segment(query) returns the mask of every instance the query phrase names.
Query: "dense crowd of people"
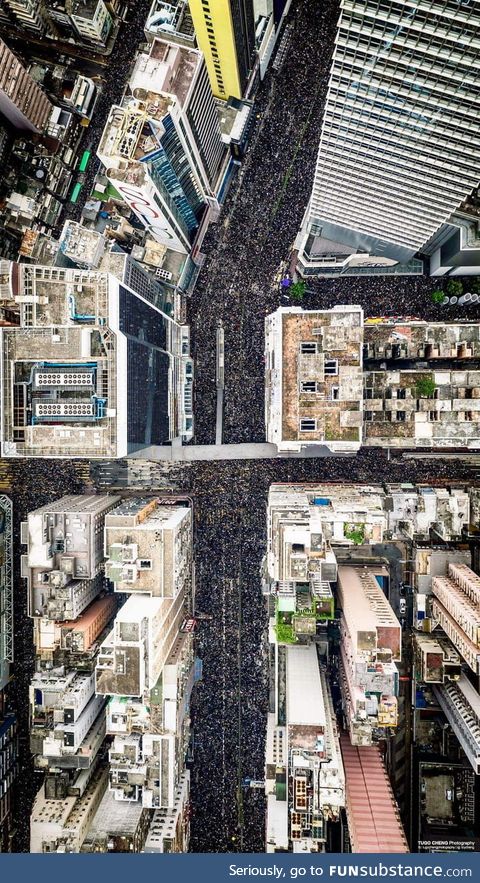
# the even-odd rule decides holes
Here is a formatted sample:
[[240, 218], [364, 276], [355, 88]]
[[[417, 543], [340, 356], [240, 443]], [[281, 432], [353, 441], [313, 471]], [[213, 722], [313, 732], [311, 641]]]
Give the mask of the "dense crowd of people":
[[89, 199], [96, 176], [101, 170], [101, 165], [95, 154], [112, 106], [120, 102], [135, 58], [140, 44], [145, 42], [144, 28], [152, 0], [135, 0], [129, 12], [128, 21], [122, 22], [114, 48], [107, 65], [102, 69], [100, 85], [92, 119], [84, 135], [82, 147], [90, 150], [93, 154], [87, 169], [82, 178], [83, 186], [79, 199], [75, 204], [67, 203], [62, 214], [62, 220], [69, 219], [80, 221], [85, 203]]
[[35, 658], [33, 640], [33, 621], [27, 614], [27, 597], [26, 582], [21, 576], [21, 554], [26, 551], [21, 545], [21, 522], [25, 521], [29, 512], [67, 493], [85, 493], [84, 476], [88, 475], [88, 464], [72, 461], [18, 459], [10, 463], [11, 490], [6, 491], [13, 504], [13, 567], [14, 601], [14, 675], [11, 694], [12, 703], [17, 715], [20, 753], [19, 760], [18, 778], [15, 784], [14, 805], [14, 826], [16, 834], [14, 841], [14, 851], [29, 851], [29, 820], [32, 803], [41, 781], [34, 772], [33, 761], [30, 751], [29, 724], [29, 685], [34, 670]]
[[[263, 780], [266, 714], [268, 710], [268, 677], [266, 653], [267, 616], [260, 575], [266, 536], [266, 498], [271, 481], [388, 481], [472, 480], [470, 468], [464, 461], [388, 460], [382, 451], [363, 450], [355, 459], [338, 458], [175, 464], [175, 480], [193, 495], [195, 519], [196, 611], [212, 618], [198, 620], [198, 651], [203, 663], [203, 679], [195, 689], [192, 704], [195, 755], [192, 773], [192, 852], [260, 851], [264, 848], [265, 798], [262, 791], [248, 788], [248, 779]], [[298, 0], [289, 17], [292, 24], [283, 62], [278, 70], [271, 69], [259, 90], [249, 153], [232, 186], [218, 224], [208, 232], [205, 243], [207, 258], [188, 309], [194, 344], [196, 394], [195, 411], [196, 441], [203, 444], [215, 442], [215, 353], [217, 320], [222, 319], [225, 330], [226, 377], [224, 442], [264, 441], [264, 317], [279, 304], [279, 273], [287, 263], [310, 194], [337, 16], [336, 0]], [[15, 530], [15, 696], [22, 739], [16, 813], [18, 850], [28, 850], [29, 813], [36, 788], [28, 745], [28, 686], [33, 667], [32, 625], [26, 614], [26, 590], [20, 575], [20, 522], [33, 509], [64, 494], [85, 491], [84, 464], [42, 460], [18, 461], [12, 465]], [[360, 302], [369, 314], [377, 314], [388, 306], [427, 317], [432, 281], [426, 278], [389, 280], [384, 277], [312, 283], [304, 305], [327, 307], [337, 302]], [[119, 99], [129, 60], [129, 48], [115, 54], [97, 117], [90, 130], [92, 141], [99, 136], [107, 106]], [[116, 489], [118, 469], [91, 469], [89, 488]], [[125, 467], [127, 481], [155, 494], [156, 471], [145, 477], [140, 466]], [[139, 39], [140, 17], [144, 22], [146, 4], [141, 2], [128, 31], [132, 44]], [[156, 477], [164, 490], [163, 472]]]
[[464, 460], [404, 460], [401, 456], [390, 460], [383, 451], [363, 449], [355, 458], [305, 459], [202, 463], [192, 464], [192, 493], [195, 514], [196, 612], [213, 617], [206, 621], [200, 618], [197, 628], [198, 651], [203, 663], [203, 679], [194, 692], [192, 705], [195, 752], [192, 776], [192, 825], [191, 852], [264, 851], [265, 817], [265, 798], [263, 793], [248, 787], [247, 779], [264, 780], [266, 716], [268, 711], [267, 608], [261, 585], [261, 570], [266, 544], [266, 511], [268, 488], [273, 482], [395, 482], [444, 483], [476, 480], [475, 473]]
[[236, 180], [232, 185], [218, 224], [208, 231], [204, 246], [207, 255], [190, 306], [190, 316], [196, 364], [196, 399], [202, 403], [196, 410], [196, 441], [202, 443], [214, 442], [215, 420], [215, 328], [218, 318], [223, 321], [225, 332], [225, 383], [224, 442], [261, 441], [264, 435], [263, 421], [264, 383], [264, 315], [277, 306], [279, 298], [278, 277], [289, 256], [310, 195], [320, 132], [323, 98], [326, 91], [337, 13], [336, 0], [301, 0], [293, 6], [281, 64], [277, 70], [271, 66], [255, 97], [255, 124], [251, 133], [248, 153]]
[[[195, 749], [192, 776], [192, 851], [261, 851], [264, 847], [265, 809], [263, 791], [249, 789], [247, 779], [262, 780], [264, 776], [264, 747], [268, 694], [266, 646], [267, 613], [261, 589], [261, 564], [265, 553], [267, 493], [272, 482], [354, 481], [473, 482], [479, 477], [464, 460], [388, 460], [384, 452], [364, 449], [354, 458], [271, 460], [177, 464], [171, 465], [175, 483], [193, 498], [195, 522], [194, 553], [196, 568], [196, 611], [212, 619], [198, 619], [198, 652], [203, 664], [203, 676], [192, 697], [192, 713]], [[30, 511], [65, 494], [97, 491], [123, 493], [118, 483], [118, 470], [111, 473], [111, 486], [106, 483], [107, 471], [83, 461], [18, 460], [11, 461], [14, 543], [15, 629], [15, 674], [12, 697], [19, 717], [20, 749], [19, 777], [15, 789], [16, 851], [28, 851], [30, 810], [41, 780], [35, 777], [29, 748], [28, 689], [34, 666], [32, 620], [28, 618], [26, 588], [20, 572], [20, 525]], [[163, 493], [165, 467], [150, 469], [151, 485], [138, 484], [139, 493]], [[130, 460], [121, 467], [137, 472], [138, 466]]]
[[[337, 19], [336, 0], [299, 0], [292, 7], [286, 52], [278, 72], [271, 65], [255, 99], [256, 122], [246, 159], [230, 191], [217, 226], [211, 227], [204, 242], [207, 254], [189, 310], [194, 345], [196, 402], [195, 421], [197, 443], [213, 443], [215, 436], [215, 331], [218, 318], [223, 321], [225, 340], [224, 443], [264, 441], [264, 317], [284, 302], [279, 284], [279, 274], [289, 266], [291, 253], [311, 194]], [[458, 307], [441, 307], [431, 302], [430, 293], [440, 285], [438, 279], [422, 276], [357, 276], [323, 280], [309, 280], [303, 306], [308, 309], [333, 307], [336, 303], [359, 303], [367, 316], [384, 315], [386, 310], [437, 320], [460, 318]], [[475, 307], [461, 307], [462, 316], [471, 316]]]

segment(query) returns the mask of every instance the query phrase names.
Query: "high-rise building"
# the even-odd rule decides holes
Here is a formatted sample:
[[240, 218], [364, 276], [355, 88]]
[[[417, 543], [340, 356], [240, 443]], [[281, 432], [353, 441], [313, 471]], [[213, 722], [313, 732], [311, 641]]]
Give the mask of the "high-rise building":
[[[39, 635], [40, 639], [46, 626], [45, 620], [66, 623], [77, 619], [87, 606], [95, 600], [102, 588], [103, 560], [103, 530], [106, 513], [120, 501], [118, 497], [105, 495], [88, 497], [71, 495], [51, 503], [28, 514], [28, 519], [22, 526], [22, 541], [27, 547], [27, 553], [22, 559], [22, 575], [27, 579], [27, 611], [30, 616], [40, 618]], [[50, 648], [53, 652], [56, 646], [52, 629], [48, 629], [50, 636]]]
[[108, 495], [80, 496], [64, 497], [29, 513], [21, 528], [21, 541], [27, 548], [22, 560], [22, 574], [27, 580], [27, 610], [34, 624], [35, 668], [29, 689], [30, 745], [35, 767], [45, 773], [44, 783], [36, 797], [31, 818], [31, 852], [78, 852], [108, 781], [100, 752], [105, 735], [105, 699], [95, 695], [95, 661], [102, 638], [106, 635], [118, 605], [116, 596], [107, 590], [104, 574], [103, 534], [106, 513], [115, 507], [120, 498]]
[[24, 31], [37, 37], [41, 35], [51, 39], [89, 45], [100, 51], [105, 49], [114, 29], [114, 23], [118, 16], [117, 4], [103, 0], [4, 0], [6, 11], [6, 25], [13, 26], [13, 32]]
[[345, 717], [352, 745], [370, 745], [379, 732], [389, 733], [398, 723], [399, 672], [395, 663], [401, 659], [401, 627], [373, 571], [367, 567], [358, 568], [344, 566], [338, 568], [338, 604], [342, 611], [340, 622], [340, 631], [342, 695], [345, 703]]
[[336, 559], [327, 534], [315, 513], [320, 513], [319, 507], [312, 506], [309, 514], [306, 495], [287, 486], [271, 486], [269, 497], [268, 520], [268, 546], [266, 560], [266, 589], [269, 595], [269, 651], [270, 701], [267, 722], [265, 785], [267, 799], [266, 852], [288, 851], [321, 852], [328, 837], [328, 823], [337, 821], [345, 804], [345, 784], [337, 730], [326, 670], [327, 625], [335, 617], [333, 588], [337, 575]]
[[44, 782], [36, 797], [31, 817], [31, 852], [140, 852], [149, 833], [147, 852], [183, 852], [189, 848], [189, 772], [185, 765], [190, 745], [190, 696], [196, 677], [192, 621], [192, 512], [187, 505], [163, 505], [155, 498], [125, 500], [109, 495], [65, 497], [30, 513], [22, 528], [22, 542], [28, 546], [22, 561], [22, 573], [27, 578], [28, 610], [34, 620], [35, 670], [30, 686], [30, 743], [36, 768], [45, 772]]
[[10, 20], [20, 28], [37, 35], [44, 33], [48, 26], [48, 21], [43, 0], [4, 0], [4, 5], [10, 16]]
[[410, 0], [388, 3], [359, 0], [342, 0], [314, 183], [300, 244], [299, 270], [304, 274], [333, 275], [376, 268], [412, 267], [411, 260], [478, 184], [480, 98], [474, 73], [478, 60], [478, 42], [480, 35], [480, 10], [477, 3], [460, 3], [455, 0], [417, 4]]
[[10, 499], [4, 495], [0, 495], [0, 502], [0, 692], [6, 686], [9, 680], [10, 664], [13, 660], [13, 595], [12, 572], [12, 505]]
[[105, 45], [111, 31], [113, 24], [113, 20], [103, 0], [72, 0], [70, 7], [70, 12], [71, 20], [80, 37], [89, 42]]
[[345, 781], [333, 705], [324, 666], [319, 661], [315, 640], [293, 646], [278, 639], [271, 649], [274, 655], [273, 671], [275, 675], [271, 691], [273, 700], [267, 723], [265, 787], [267, 796], [266, 851], [270, 853], [287, 851], [302, 852], [323, 852], [329, 823], [337, 821], [345, 804]]
[[13, 786], [18, 767], [17, 720], [11, 705], [9, 694], [9, 684], [13, 659], [13, 594], [12, 571], [12, 502], [7, 496], [1, 494], [0, 499], [0, 747], [0, 853], [10, 851], [12, 847], [11, 839], [13, 830], [12, 819], [12, 802]]
[[265, 419], [267, 440], [283, 452], [322, 445], [333, 451], [352, 452], [363, 446], [407, 448], [478, 448], [480, 444], [480, 404], [475, 391], [480, 382], [477, 360], [480, 346], [480, 325], [476, 323], [429, 323], [411, 318], [367, 319], [364, 324], [361, 307], [344, 305], [329, 310], [303, 311], [298, 307], [280, 307], [265, 319]]
[[193, 364], [189, 356], [189, 330], [162, 311], [160, 285], [125, 254], [119, 253], [112, 258], [111, 273], [9, 263], [3, 294], [17, 307], [19, 324], [1, 328], [3, 411], [3, 456], [119, 457], [150, 444], [166, 443], [179, 436], [190, 439], [193, 432], [192, 395]]
[[[190, 738], [189, 700], [195, 677], [193, 631], [182, 627], [192, 607], [192, 521], [190, 508], [183, 506], [162, 506], [157, 499], [127, 500], [108, 513], [105, 526], [106, 575], [118, 593], [128, 593], [128, 599], [116, 615], [112, 630], [101, 645], [96, 665], [96, 690], [98, 695], [109, 697], [106, 718], [107, 735], [113, 737], [109, 753], [109, 797], [105, 797], [102, 813], [119, 803], [125, 807], [119, 810], [124, 825], [130, 815], [134, 829], [144, 810], [156, 810], [155, 828], [150, 839], [152, 851], [185, 851], [188, 841], [189, 772], [185, 767]], [[97, 819], [89, 841], [97, 841], [97, 849], [109, 852], [108, 837], [101, 841]], [[170, 818], [170, 826], [161, 825], [162, 814]], [[116, 812], [111, 811], [112, 823]]]
[[[370, 485], [335, 485], [325, 483], [309, 485], [293, 484], [273, 484], [270, 488], [268, 502], [268, 524], [266, 566], [267, 581], [275, 591], [282, 585], [285, 590], [293, 580], [302, 583], [332, 581], [336, 580], [337, 566], [336, 557], [340, 549], [351, 550], [358, 544], [383, 544], [387, 536], [394, 540], [429, 540], [431, 535], [443, 543], [459, 541], [471, 521], [469, 493], [463, 487], [419, 487], [404, 484]], [[438, 560], [430, 561], [431, 550], [423, 549], [424, 561], [416, 565], [420, 573], [429, 574], [440, 573]]]
[[42, 90], [32, 78], [4, 42], [0, 39], [0, 111], [15, 128], [36, 133], [43, 131], [46, 126], [53, 109], [53, 106]]
[[111, 184], [157, 241], [179, 252], [189, 253], [200, 225], [204, 221], [209, 209], [218, 210], [215, 190], [225, 149], [222, 142], [218, 117], [202, 54], [196, 50], [155, 38], [149, 53], [139, 55], [129, 83], [128, 92], [121, 106], [112, 106], [97, 153]]
[[156, 37], [162, 37], [168, 40], [191, 48], [195, 47], [195, 32], [187, 0], [176, 0], [172, 4], [166, 0], [153, 0], [145, 24], [145, 36], [150, 42]]
[[212, 90], [216, 97], [226, 100], [230, 97], [241, 98], [245, 90], [249, 75], [253, 67], [255, 47], [255, 32], [253, 4], [252, 0], [190, 0], [189, 5], [199, 46], [205, 56]]
[[448, 574], [444, 577], [433, 577], [432, 584], [431, 613], [434, 624], [438, 624], [448, 636], [464, 660], [476, 676], [480, 675], [480, 579], [470, 568], [463, 564], [451, 563], [448, 566]]
[[360, 306], [336, 306], [332, 310], [318, 311], [303, 311], [299, 308], [279, 308], [265, 319], [266, 339], [265, 348], [266, 382], [265, 416], [267, 440], [277, 445], [279, 451], [301, 450], [302, 446], [325, 445], [334, 452], [356, 452], [362, 441], [362, 362], [363, 312]]

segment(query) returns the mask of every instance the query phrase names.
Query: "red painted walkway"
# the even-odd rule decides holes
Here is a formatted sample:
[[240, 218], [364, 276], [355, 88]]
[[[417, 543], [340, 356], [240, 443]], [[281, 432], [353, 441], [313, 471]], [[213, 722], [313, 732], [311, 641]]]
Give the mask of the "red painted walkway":
[[348, 736], [344, 734], [341, 738], [341, 748], [345, 772], [347, 816], [351, 843], [352, 853], [405, 853], [409, 851], [398, 809], [378, 746], [357, 748], [352, 746]]

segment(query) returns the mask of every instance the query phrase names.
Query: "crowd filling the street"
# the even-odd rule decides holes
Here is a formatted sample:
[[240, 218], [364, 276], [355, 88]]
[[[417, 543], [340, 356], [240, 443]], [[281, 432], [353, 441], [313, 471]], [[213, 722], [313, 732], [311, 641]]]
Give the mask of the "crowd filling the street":
[[[182, 468], [186, 471], [183, 491], [193, 499], [195, 524], [194, 553], [196, 564], [195, 612], [212, 618], [197, 622], [198, 653], [203, 665], [202, 678], [193, 692], [191, 709], [194, 740], [191, 799], [191, 852], [263, 852], [265, 831], [265, 797], [261, 790], [249, 789], [247, 781], [264, 779], [266, 717], [268, 704], [266, 645], [267, 612], [261, 586], [261, 568], [266, 542], [266, 503], [271, 482], [358, 482], [407, 481], [443, 485], [458, 482], [472, 483], [478, 480], [478, 471], [462, 459], [442, 460], [389, 459], [383, 452], [364, 450], [354, 458], [338, 458], [202, 463], [173, 467], [176, 481]], [[26, 614], [26, 593], [18, 554], [15, 558], [15, 640], [16, 654], [15, 697], [19, 713], [21, 759], [17, 795], [17, 850], [28, 850], [29, 820], [32, 803], [41, 781], [33, 771], [28, 735], [28, 688], [33, 670], [32, 621]], [[94, 471], [86, 461], [17, 461], [11, 465], [12, 497], [14, 512], [14, 543], [20, 549], [20, 523], [30, 511], [67, 493], [95, 492]], [[149, 487], [149, 494], [164, 493], [165, 485]], [[110, 491], [121, 492], [114, 480]]]
[[[426, 484], [477, 483], [479, 470], [474, 459], [432, 457], [426, 459], [364, 448], [354, 457], [338, 457], [152, 464], [147, 470], [141, 459], [107, 463], [82, 460], [11, 459], [2, 480], [14, 506], [15, 671], [12, 696], [17, 710], [20, 739], [20, 760], [15, 802], [15, 851], [29, 851], [29, 822], [33, 802], [42, 779], [34, 769], [29, 740], [29, 686], [35, 666], [32, 619], [27, 615], [26, 588], [21, 573], [21, 524], [29, 512], [65, 494], [101, 493], [178, 494], [193, 500], [195, 591], [192, 616], [196, 616], [196, 653], [202, 663], [202, 676], [194, 688], [191, 701], [192, 738], [190, 852], [261, 852], [265, 850], [265, 791], [250, 787], [250, 781], [264, 780], [266, 724], [269, 705], [267, 611], [262, 585], [262, 564], [266, 547], [266, 511], [268, 490], [272, 482], [407, 482]], [[194, 368], [194, 442], [199, 445], [215, 444], [217, 397], [217, 329], [221, 322], [225, 336], [225, 383], [223, 409], [223, 443], [230, 444], [265, 442], [265, 316], [281, 305], [292, 304], [279, 282], [290, 268], [295, 241], [311, 192], [337, 22], [338, 0], [298, 0], [287, 15], [286, 49], [278, 66], [270, 66], [255, 95], [253, 119], [247, 155], [236, 171], [217, 222], [210, 225], [201, 248], [205, 256], [194, 291], [187, 304]], [[368, 276], [308, 281], [302, 307], [324, 309], [340, 304], [360, 304], [366, 316], [383, 316], [388, 311], [430, 320], [471, 318], [469, 306], [441, 309], [429, 296], [439, 283], [426, 276]], [[144, 40], [144, 24], [151, 0], [138, 0], [121, 28], [83, 145], [94, 154], [112, 104], [120, 100], [139, 44]], [[64, 206], [62, 219], [79, 220], [101, 164], [92, 158], [79, 202]]]

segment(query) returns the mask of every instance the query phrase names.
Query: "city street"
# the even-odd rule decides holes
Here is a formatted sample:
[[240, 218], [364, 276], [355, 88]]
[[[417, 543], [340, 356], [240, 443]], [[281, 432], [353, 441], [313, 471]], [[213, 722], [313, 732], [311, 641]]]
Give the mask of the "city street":
[[[196, 576], [195, 612], [208, 616], [197, 623], [198, 653], [203, 663], [203, 677], [194, 691], [191, 710], [194, 736], [194, 758], [191, 787], [191, 852], [263, 852], [266, 802], [262, 790], [248, 789], [245, 779], [263, 780], [268, 688], [266, 654], [267, 613], [261, 589], [261, 564], [265, 553], [267, 495], [271, 482], [417, 482], [442, 485], [454, 481], [474, 484], [478, 481], [478, 464], [460, 459], [387, 457], [387, 451], [363, 449], [356, 457], [270, 459], [161, 463], [135, 461], [106, 462], [27, 460], [0, 461], [0, 487], [12, 497], [14, 510], [15, 650], [14, 699], [18, 710], [21, 754], [15, 813], [17, 851], [28, 851], [29, 815], [39, 782], [34, 776], [28, 738], [28, 688], [34, 665], [32, 622], [26, 615], [26, 587], [20, 575], [20, 525], [29, 511], [65, 494], [126, 489], [146, 495], [178, 493], [192, 498], [194, 509], [194, 556]], [[256, 121], [247, 158], [231, 188], [217, 226], [210, 228], [205, 241], [206, 260], [189, 307], [195, 365], [195, 443], [215, 444], [217, 401], [216, 366], [216, 325], [221, 319], [225, 332], [225, 385], [223, 407], [223, 443], [264, 442], [264, 318], [279, 303], [278, 274], [289, 258], [310, 194], [336, 24], [337, 0], [299, 0], [287, 20], [292, 22], [282, 64], [271, 69], [260, 88], [255, 105]], [[337, 303], [361, 303], [367, 315], [382, 315], [386, 309], [439, 320], [453, 316], [430, 303], [429, 294], [439, 284], [427, 277], [363, 278], [311, 282], [303, 306], [327, 308]], [[93, 122], [85, 134], [85, 146], [95, 149], [111, 104], [120, 99], [130, 65], [142, 36], [149, 0], [138, 0], [131, 22], [122, 26]], [[80, 201], [67, 209], [67, 216], [78, 219], [99, 163], [91, 160]], [[400, 602], [396, 580], [394, 603]]]
[[[119, 102], [123, 94], [130, 70], [140, 44], [145, 42], [144, 25], [151, 2], [147, 0], [137, 0], [132, 9], [128, 21], [121, 24], [119, 32], [112, 54], [101, 67], [102, 84], [98, 96], [92, 121], [85, 131], [82, 144], [83, 149], [90, 149], [93, 155], [83, 179], [83, 187], [79, 198], [75, 205], [67, 204], [62, 214], [61, 221], [69, 218], [80, 221], [83, 208], [90, 195], [95, 177], [101, 166], [95, 155], [96, 150], [112, 105]], [[79, 69], [91, 76], [98, 71], [96, 60], [93, 65], [88, 62], [88, 50], [83, 53], [83, 59], [78, 61]]]
[[[264, 318], [282, 302], [276, 277], [288, 260], [311, 193], [320, 134], [323, 108], [335, 32], [337, 3], [333, 0], [301, 0], [295, 7], [284, 60], [278, 71], [271, 67], [259, 90], [255, 104], [257, 119], [246, 161], [227, 198], [219, 223], [208, 231], [203, 250], [208, 254], [189, 305], [195, 363], [195, 439], [198, 444], [215, 443], [216, 385], [216, 328], [219, 318], [223, 322], [225, 338], [225, 371], [223, 443], [264, 442]], [[367, 315], [383, 315], [387, 309], [438, 321], [474, 317], [476, 307], [442, 308], [432, 303], [429, 294], [438, 287], [438, 280], [427, 277], [363, 277], [310, 281], [303, 305], [306, 309], [331, 307], [336, 303], [359, 303]]]
[[[356, 458], [337, 458], [174, 464], [175, 485], [193, 498], [195, 521], [194, 552], [196, 567], [196, 611], [213, 617], [198, 624], [198, 651], [203, 661], [203, 678], [193, 696], [192, 710], [195, 739], [195, 761], [192, 774], [192, 851], [263, 851], [264, 825], [264, 797], [261, 791], [238, 788], [246, 778], [264, 779], [264, 742], [267, 705], [267, 674], [265, 661], [266, 609], [261, 590], [260, 567], [266, 546], [266, 502], [270, 483], [300, 481], [417, 481], [437, 484], [455, 480], [475, 483], [478, 471], [461, 460], [389, 459], [380, 451], [363, 451]], [[20, 461], [0, 462], [5, 488], [13, 499], [15, 555], [15, 693], [21, 737], [20, 777], [17, 792], [17, 850], [27, 850], [29, 813], [33, 797], [41, 782], [33, 776], [28, 740], [28, 687], [33, 669], [32, 621], [26, 617], [26, 588], [20, 576], [20, 524], [30, 510], [68, 493], [92, 492], [98, 480], [98, 491], [116, 488], [123, 469], [110, 470], [112, 484], [108, 485], [108, 469], [81, 461]], [[154, 464], [142, 467], [138, 490], [144, 494], [165, 492], [165, 473]]]

